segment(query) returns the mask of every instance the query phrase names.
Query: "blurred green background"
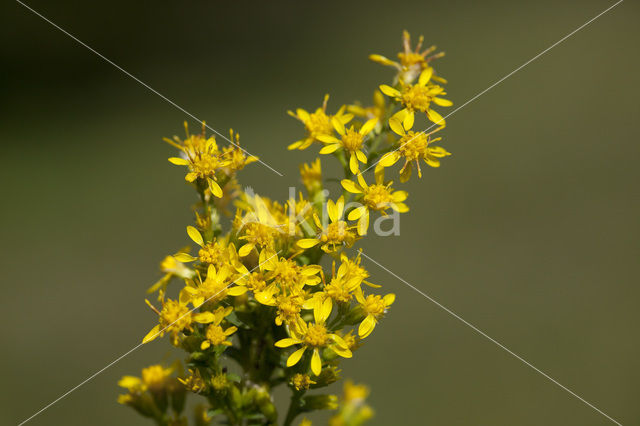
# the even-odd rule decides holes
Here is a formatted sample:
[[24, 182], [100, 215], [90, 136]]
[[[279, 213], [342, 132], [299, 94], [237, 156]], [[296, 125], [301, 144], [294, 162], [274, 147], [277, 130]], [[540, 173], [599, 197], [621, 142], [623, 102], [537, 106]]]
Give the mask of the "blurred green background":
[[[640, 424], [639, 261], [639, 161], [638, 5], [628, 0], [447, 120], [445, 145], [453, 154], [442, 167], [409, 184], [411, 214], [402, 217], [401, 236], [364, 242], [366, 253], [625, 425]], [[3, 192], [0, 214], [3, 336], [0, 424], [17, 424], [137, 344], [155, 321], [143, 302], [145, 289], [159, 277], [158, 260], [185, 243], [193, 192], [183, 183], [182, 171], [165, 161], [173, 152], [160, 138], [181, 133], [185, 115], [17, 3], [7, 3], [3, 14], [10, 22], [0, 27], [3, 62], [0, 184]], [[297, 164], [314, 158], [316, 150], [288, 153], [284, 147], [301, 136], [303, 127], [284, 113], [294, 107], [315, 108], [329, 91], [331, 107], [356, 99], [369, 102], [373, 88], [391, 78], [392, 71], [367, 60], [368, 53], [396, 54], [403, 28], [448, 52], [436, 67], [449, 81], [449, 99], [461, 104], [612, 4], [608, 1], [489, 1], [245, 2], [194, 1], [172, 2], [31, 2], [32, 7], [224, 134], [230, 126], [241, 132], [243, 146], [286, 175], [282, 178], [258, 164], [247, 169], [240, 178], [259, 192], [282, 199], [298, 181]], [[343, 362], [344, 375], [371, 385], [376, 425], [606, 425], [612, 423], [370, 262], [373, 280], [399, 296], [388, 316], [352, 361]], [[157, 341], [132, 353], [30, 422], [34, 425], [80, 425], [147, 424], [131, 410], [116, 404], [117, 379], [150, 363], [174, 358], [167, 341]]]

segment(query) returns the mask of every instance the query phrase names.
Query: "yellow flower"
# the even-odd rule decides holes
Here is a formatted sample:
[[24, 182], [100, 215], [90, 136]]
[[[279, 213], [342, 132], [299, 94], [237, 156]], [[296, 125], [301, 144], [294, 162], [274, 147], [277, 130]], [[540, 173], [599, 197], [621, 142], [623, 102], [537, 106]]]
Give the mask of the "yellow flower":
[[[326, 321], [331, 314], [333, 307], [333, 302], [343, 305], [349, 303], [352, 299], [354, 291], [360, 286], [363, 281], [363, 277], [359, 274], [351, 274], [348, 268], [341, 266], [336, 273], [335, 262], [332, 265], [332, 277], [328, 284], [325, 283], [322, 291], [315, 292], [312, 296], [305, 304], [304, 309], [313, 309], [314, 313], [314, 318], [317, 323]], [[340, 257], [348, 261], [348, 258], [344, 254]], [[322, 277], [324, 283], [324, 275]]]
[[392, 118], [389, 121], [391, 129], [401, 137], [398, 141], [398, 148], [382, 156], [376, 168], [376, 173], [380, 172], [381, 168], [392, 167], [400, 158], [404, 158], [405, 162], [400, 172], [400, 178], [401, 182], [405, 182], [410, 178], [412, 170], [412, 163], [415, 162], [418, 172], [419, 179], [422, 177], [420, 162], [421, 159], [428, 165], [432, 167], [439, 167], [441, 163], [439, 159], [450, 155], [452, 155], [440, 146], [431, 146], [431, 144], [440, 140], [440, 137], [431, 139], [431, 135], [441, 130], [442, 126], [428, 133], [422, 132], [415, 132], [411, 130], [406, 131], [402, 123], [398, 119]]
[[195, 393], [199, 393], [205, 389], [206, 385], [203, 379], [199, 370], [197, 369], [193, 370], [189, 368], [189, 376], [182, 378], [178, 378], [178, 381], [184, 385], [186, 389], [190, 391]]
[[201, 349], [204, 350], [212, 346], [222, 345], [229, 346], [233, 344], [229, 341], [225, 339], [229, 336], [237, 331], [237, 327], [233, 326], [224, 329], [219, 325], [225, 317], [232, 313], [233, 308], [229, 307], [225, 308], [223, 307], [219, 307], [212, 313], [211, 322], [207, 327], [205, 331], [205, 339], [201, 344]]
[[304, 163], [300, 165], [300, 173], [303, 184], [309, 193], [310, 194], [315, 194], [318, 190], [322, 189], [322, 178], [321, 163], [320, 158], [316, 158], [313, 163], [309, 164]]
[[249, 164], [258, 161], [258, 157], [249, 154], [244, 150], [240, 146], [239, 134], [230, 129], [230, 140], [235, 144], [223, 148], [222, 156], [226, 161], [224, 167], [227, 169], [225, 174], [230, 175], [242, 169]]
[[358, 330], [359, 338], [366, 338], [374, 329], [378, 321], [383, 317], [386, 312], [388, 307], [395, 301], [395, 295], [391, 293], [382, 297], [378, 295], [369, 295], [365, 297], [361, 290], [355, 294], [358, 301], [363, 312], [366, 316], [360, 324]]
[[417, 84], [405, 84], [401, 82], [401, 91], [388, 85], [381, 85], [380, 89], [384, 94], [393, 98], [405, 107], [393, 116], [402, 121], [406, 128], [412, 128], [414, 121], [414, 112], [417, 111], [426, 113], [428, 119], [434, 123], [444, 126], [446, 124], [444, 118], [437, 112], [430, 107], [432, 103], [445, 107], [451, 106], [452, 102], [438, 96], [447, 94], [441, 86], [430, 84], [429, 83], [433, 74], [433, 68], [428, 68], [421, 72]]
[[[373, 54], [369, 56], [370, 60], [387, 66], [391, 66], [395, 68], [399, 71], [399, 80], [409, 83], [413, 82], [421, 71], [429, 67], [429, 63], [433, 60], [444, 56], [444, 52], [442, 52], [428, 56], [428, 55], [436, 50], [436, 46], [431, 46], [420, 53], [424, 39], [421, 35], [415, 49], [411, 48], [410, 34], [405, 30], [403, 33], [403, 51], [397, 55], [400, 62], [393, 61], [381, 55]], [[446, 80], [439, 78], [440, 82], [446, 83]]]
[[333, 127], [330, 120], [334, 118], [343, 124], [347, 123], [353, 118], [353, 114], [345, 114], [345, 106], [341, 107], [337, 114], [332, 117], [326, 113], [326, 109], [329, 96], [328, 94], [324, 96], [323, 106], [311, 114], [304, 109], [298, 108], [295, 113], [288, 111], [288, 114], [302, 122], [305, 126], [308, 133], [306, 138], [293, 143], [288, 146], [289, 150], [299, 149], [303, 150], [309, 147], [313, 142], [317, 140], [320, 135], [333, 133]]
[[291, 333], [292, 337], [279, 340], [275, 344], [276, 347], [284, 348], [296, 345], [302, 346], [290, 355], [286, 363], [288, 368], [298, 363], [306, 350], [308, 349], [313, 352], [311, 360], [311, 371], [317, 376], [321, 373], [322, 367], [322, 361], [320, 351], [325, 348], [330, 348], [338, 355], [345, 358], [351, 358], [352, 354], [344, 341], [339, 335], [329, 332], [323, 323], [308, 324], [302, 321], [299, 326], [291, 329]]
[[347, 111], [351, 112], [356, 116], [370, 119], [373, 118], [378, 118], [379, 121], [382, 121], [386, 113], [386, 105], [384, 96], [379, 90], [375, 90], [373, 97], [373, 105], [368, 107], [364, 107], [360, 105], [351, 105], [347, 106]]
[[328, 253], [337, 251], [343, 247], [351, 247], [358, 237], [351, 227], [343, 220], [344, 206], [344, 198], [340, 197], [335, 204], [332, 199], [327, 202], [327, 211], [330, 221], [325, 228], [317, 215], [314, 215], [314, 220], [319, 232], [315, 238], [300, 239], [297, 243], [298, 247], [304, 249], [308, 249], [320, 244], [323, 251]]
[[239, 248], [238, 253], [239, 257], [245, 257], [251, 253], [254, 248], [269, 249], [273, 249], [275, 245], [275, 241], [282, 227], [265, 201], [260, 196], [256, 195], [253, 197], [248, 197], [248, 201], [252, 210], [245, 215], [242, 219], [237, 221], [238, 232], [242, 234], [238, 240], [246, 240], [245, 244]]
[[187, 233], [192, 240], [199, 246], [198, 257], [191, 256], [187, 253], [180, 253], [173, 256], [183, 262], [191, 262], [198, 259], [204, 264], [210, 264], [218, 267], [225, 265], [233, 264], [237, 260], [237, 256], [234, 244], [226, 244], [226, 239], [216, 240], [209, 242], [205, 242], [201, 233], [194, 226], [187, 226]]
[[158, 337], [163, 337], [165, 333], [171, 334], [172, 342], [175, 346], [178, 342], [179, 333], [184, 330], [193, 331], [192, 322], [201, 322], [202, 314], [194, 314], [188, 307], [186, 302], [169, 299], [165, 301], [162, 297], [162, 311], [155, 308], [148, 300], [144, 300], [147, 304], [159, 317], [159, 324], [154, 327], [143, 339], [143, 343], [147, 343]]
[[176, 257], [181, 258], [185, 253], [180, 253], [174, 256], [166, 256], [162, 261], [160, 265], [160, 270], [166, 274], [157, 282], [148, 289], [146, 293], [152, 293], [160, 289], [164, 289], [171, 278], [175, 276], [185, 279], [190, 279], [194, 277], [195, 273], [194, 271], [185, 266], [183, 262], [179, 261]]
[[228, 160], [224, 159], [213, 136], [206, 138], [205, 133], [204, 122], [202, 134], [198, 135], [189, 135], [188, 129], [185, 122], [185, 129], [187, 133], [187, 138], [183, 141], [177, 138], [173, 140], [166, 138], [164, 140], [173, 146], [181, 150], [183, 156], [169, 158], [169, 162], [176, 165], [187, 166], [189, 171], [185, 177], [188, 182], [193, 182], [197, 179], [204, 179], [208, 184], [210, 191], [217, 197], [221, 197], [223, 194], [222, 190], [217, 182], [217, 171], [228, 165]]
[[392, 182], [384, 184], [384, 174], [379, 172], [376, 176], [376, 183], [368, 186], [361, 174], [357, 175], [358, 184], [348, 179], [341, 180], [342, 187], [349, 192], [356, 194], [360, 194], [359, 201], [363, 204], [352, 210], [348, 216], [348, 220], [358, 220], [358, 234], [365, 235], [369, 225], [369, 217], [371, 211], [377, 211], [386, 216], [386, 210], [390, 208], [401, 213], [407, 212], [409, 209], [407, 205], [403, 203], [409, 194], [405, 191], [394, 191], [391, 187]]
[[191, 302], [195, 309], [206, 303], [217, 303], [224, 299], [228, 295], [237, 296], [243, 293], [236, 287], [231, 287], [233, 281], [234, 271], [230, 265], [225, 265], [217, 270], [214, 265], [209, 265], [204, 282], [200, 277], [198, 272], [198, 284], [191, 280], [186, 280], [186, 286], [180, 291], [180, 300]]
[[299, 374], [299, 373], [294, 375], [291, 379], [290, 383], [297, 391], [304, 390], [308, 390], [311, 385], [317, 383], [312, 380], [310, 376], [305, 374]]
[[319, 152], [322, 154], [330, 154], [341, 148], [349, 155], [349, 166], [352, 173], [356, 175], [359, 171], [359, 162], [367, 164], [367, 157], [363, 151], [363, 146], [366, 138], [374, 129], [378, 121], [377, 117], [369, 120], [362, 125], [360, 129], [356, 131], [353, 126], [347, 129], [339, 119], [333, 118], [331, 121], [334, 128], [341, 138], [339, 139], [331, 134], [323, 134], [318, 136], [319, 140], [326, 144]]

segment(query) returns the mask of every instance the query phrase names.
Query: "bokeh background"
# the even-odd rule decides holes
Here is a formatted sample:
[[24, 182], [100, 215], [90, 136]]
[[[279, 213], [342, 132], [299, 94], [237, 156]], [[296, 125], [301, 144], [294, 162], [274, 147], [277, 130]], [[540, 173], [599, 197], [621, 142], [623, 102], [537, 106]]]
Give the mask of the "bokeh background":
[[[411, 214], [402, 217], [401, 236], [366, 241], [365, 252], [625, 425], [640, 424], [639, 257], [639, 92], [638, 78], [639, 6], [626, 1], [447, 120], [444, 145], [454, 154], [442, 166], [409, 183]], [[158, 260], [187, 242], [184, 227], [192, 221], [189, 206], [194, 199], [179, 170], [165, 160], [173, 151], [160, 137], [182, 133], [182, 121], [196, 122], [17, 3], [3, 5], [8, 22], [0, 27], [3, 69], [0, 141], [2, 145], [0, 232], [2, 338], [0, 402], [0, 424], [17, 424], [137, 344], [155, 321], [143, 302], [145, 289], [159, 277]], [[356, 99], [369, 102], [373, 88], [391, 78], [392, 71], [367, 60], [368, 53], [396, 54], [404, 28], [448, 52], [436, 67], [449, 81], [449, 96], [458, 106], [612, 4], [612, 1], [507, 1], [227, 2], [215, 1], [141, 2], [104, 1], [78, 2], [31, 0], [29, 5], [221, 132], [239, 129], [244, 147], [286, 175], [282, 178], [258, 164], [246, 169], [241, 178], [258, 192], [284, 199], [289, 186], [298, 184], [297, 163], [313, 159], [315, 151], [288, 153], [284, 148], [302, 134], [302, 127], [284, 112], [295, 107], [315, 108], [329, 91], [332, 107]], [[344, 375], [372, 386], [370, 401], [378, 413], [372, 425], [607, 425], [611, 422], [370, 262], [373, 280], [399, 296], [389, 315], [352, 361], [344, 362]], [[175, 355], [164, 340], [138, 349], [31, 421], [35, 425], [80, 425], [147, 424], [131, 410], [116, 404], [118, 378], [159, 360], [172, 360]]]

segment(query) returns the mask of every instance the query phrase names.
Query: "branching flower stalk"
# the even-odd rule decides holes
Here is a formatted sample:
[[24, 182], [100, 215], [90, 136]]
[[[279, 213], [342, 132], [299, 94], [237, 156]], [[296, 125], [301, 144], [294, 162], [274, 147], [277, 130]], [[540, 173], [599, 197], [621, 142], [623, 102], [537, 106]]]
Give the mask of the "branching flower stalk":
[[[240, 188], [237, 173], [257, 159], [241, 149], [239, 135], [231, 130], [232, 145], [221, 147], [213, 136], [186, 131], [186, 138], [164, 139], [179, 151], [169, 162], [186, 168], [185, 179], [197, 191], [199, 201], [194, 206], [194, 223], [186, 227], [186, 236], [196, 245], [178, 250], [161, 261], [162, 278], [147, 291], [157, 300], [147, 302], [158, 322], [143, 339], [144, 344], [167, 335], [172, 345], [186, 351], [185, 363], [177, 362], [171, 366], [153, 365], [142, 370], [142, 377], [124, 376], [118, 384], [128, 390], [118, 400], [161, 425], [215, 424], [246, 425], [292, 425], [301, 414], [324, 409], [337, 410], [330, 425], [360, 425], [374, 414], [365, 401], [369, 389], [346, 381], [344, 397], [315, 392], [341, 379], [340, 361], [350, 359], [375, 329], [396, 299], [394, 293], [376, 294], [360, 256], [353, 248], [369, 232], [371, 221], [408, 212], [407, 193], [385, 178], [385, 170], [397, 170], [400, 183], [409, 180], [415, 167], [422, 178], [421, 161], [431, 167], [439, 167], [440, 159], [450, 154], [431, 136], [446, 125], [436, 108], [451, 106], [442, 85], [447, 82], [436, 73], [431, 62], [443, 54], [433, 54], [435, 46], [422, 51], [422, 36], [414, 50], [406, 31], [397, 62], [375, 54], [370, 59], [398, 70], [390, 85], [382, 85], [373, 94], [373, 106], [343, 105], [332, 115], [326, 96], [321, 106], [311, 113], [301, 108], [288, 113], [305, 125], [305, 136], [287, 147], [291, 150], [305, 150], [318, 145], [320, 154], [335, 157], [344, 168], [340, 197], [330, 198], [324, 184], [334, 179], [323, 179], [320, 158], [299, 167], [305, 193], [281, 203]], [[280, 416], [274, 403], [273, 389], [282, 385], [290, 387], [291, 399], [287, 412]], [[201, 400], [189, 417], [185, 412], [186, 395], [197, 394]], [[439, 126], [429, 133], [413, 130], [418, 120]], [[305, 417], [300, 424], [312, 424]], [[374, 177], [365, 176], [370, 168]]]

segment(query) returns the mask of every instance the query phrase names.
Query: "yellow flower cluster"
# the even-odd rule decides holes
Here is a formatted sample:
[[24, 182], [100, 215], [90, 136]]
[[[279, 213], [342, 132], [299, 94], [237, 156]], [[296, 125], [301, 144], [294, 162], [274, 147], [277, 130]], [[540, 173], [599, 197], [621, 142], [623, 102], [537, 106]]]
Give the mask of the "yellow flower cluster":
[[[433, 106], [451, 106], [441, 85], [446, 81], [437, 76], [430, 62], [441, 54], [428, 56], [435, 48], [421, 52], [422, 37], [415, 50], [411, 49], [409, 35], [405, 31], [399, 63], [374, 54], [370, 59], [395, 68], [398, 72], [391, 85], [382, 85], [374, 93], [374, 106], [342, 105], [334, 114], [327, 112], [328, 94], [321, 107], [312, 112], [300, 108], [288, 113], [303, 124], [307, 134], [287, 148], [304, 150], [318, 144], [319, 154], [332, 156], [342, 165], [341, 195], [330, 199], [319, 158], [299, 168], [304, 189], [297, 198], [281, 203], [240, 188], [236, 174], [257, 158], [240, 148], [238, 133], [230, 132], [231, 145], [221, 148], [213, 135], [191, 134], [185, 124], [186, 138], [164, 139], [180, 151], [170, 162], [188, 168], [185, 178], [198, 193], [194, 223], [186, 228], [186, 236], [195, 245], [178, 250], [161, 261], [162, 278], [148, 290], [157, 294], [157, 304], [145, 300], [157, 317], [157, 323], [143, 339], [143, 344], [168, 334], [173, 345], [186, 351], [186, 374], [171, 375], [177, 370], [156, 366], [143, 370], [142, 378], [126, 376], [119, 384], [130, 391], [119, 400], [162, 424], [180, 424], [183, 406], [177, 403], [169, 414], [166, 396], [170, 389], [178, 388], [204, 397], [207, 403], [197, 411], [198, 424], [206, 424], [221, 416], [230, 424], [275, 424], [277, 415], [270, 389], [280, 384], [288, 384], [293, 396], [283, 424], [290, 425], [298, 414], [318, 409], [336, 409], [339, 405], [336, 395], [306, 394], [339, 380], [339, 360], [351, 358], [385, 315], [395, 300], [395, 294], [376, 294], [370, 289], [381, 287], [368, 281], [370, 274], [361, 263], [361, 252], [349, 250], [368, 233], [372, 220], [409, 211], [407, 191], [395, 189], [392, 181], [385, 180], [385, 171], [404, 159], [399, 172], [400, 182], [409, 180], [414, 163], [421, 178], [420, 159], [433, 168], [449, 153], [433, 143], [440, 139], [414, 129], [417, 111], [441, 130], [446, 123]], [[347, 382], [340, 412], [331, 420], [331, 424], [356, 425], [370, 418], [373, 412], [364, 403], [368, 389]], [[243, 372], [240, 376], [229, 372], [225, 360], [234, 359]], [[364, 173], [375, 167], [372, 180], [368, 183]]]

